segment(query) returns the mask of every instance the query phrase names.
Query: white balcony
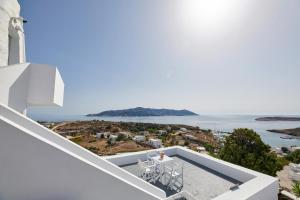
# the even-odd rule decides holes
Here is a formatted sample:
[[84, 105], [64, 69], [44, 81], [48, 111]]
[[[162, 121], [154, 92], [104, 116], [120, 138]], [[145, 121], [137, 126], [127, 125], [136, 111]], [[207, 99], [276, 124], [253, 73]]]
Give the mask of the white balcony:
[[[263, 174], [214, 158], [210, 156], [198, 153], [188, 149], [175, 146], [177, 147], [164, 148], [158, 150], [165, 152], [165, 155], [171, 157], [175, 162], [183, 164], [183, 187], [179, 190], [170, 189], [159, 180], [154, 183], [149, 183], [160, 189], [166, 193], [166, 198], [171, 199], [175, 199], [185, 195], [185, 199], [198, 200], [208, 200], [212, 199], [216, 200], [235, 199], [262, 199], [266, 200], [277, 199], [278, 187], [278, 181], [276, 178]], [[139, 152], [105, 157], [106, 160], [120, 167], [124, 170], [138, 177], [138, 169], [137, 162], [139, 158], [141, 161], [147, 160], [147, 154], [152, 151]]]
[[37, 64], [25, 63], [21, 64], [12, 65], [0, 68], [0, 101], [6, 105], [22, 113], [26, 110], [27, 107], [34, 106], [63, 106], [64, 87], [64, 83], [57, 68], [53, 66]]

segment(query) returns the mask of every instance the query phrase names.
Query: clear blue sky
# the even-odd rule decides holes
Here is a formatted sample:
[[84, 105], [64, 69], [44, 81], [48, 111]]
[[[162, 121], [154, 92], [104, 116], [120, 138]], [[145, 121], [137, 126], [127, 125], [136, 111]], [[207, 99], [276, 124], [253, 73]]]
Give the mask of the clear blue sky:
[[27, 58], [29, 62], [50, 64], [58, 66], [65, 83], [65, 100], [63, 108], [45, 109], [29, 109], [30, 113], [43, 113], [60, 115], [92, 113], [109, 109], [119, 109], [139, 106], [161, 108], [189, 109], [199, 113], [229, 113], [300, 114], [300, 0], [283, 1], [279, 0], [221, 0], [114, 0], [59, 0], [35, 1], [19, 0], [22, 10], [22, 16], [29, 21], [25, 26]]

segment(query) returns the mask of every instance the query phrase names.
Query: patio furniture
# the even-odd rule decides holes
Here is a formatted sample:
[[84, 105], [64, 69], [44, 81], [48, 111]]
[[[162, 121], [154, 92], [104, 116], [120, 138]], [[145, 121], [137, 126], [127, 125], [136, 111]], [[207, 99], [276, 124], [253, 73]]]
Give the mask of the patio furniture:
[[151, 165], [150, 164], [148, 161], [144, 162], [142, 162], [139, 158], [138, 163], [138, 176], [144, 180], [146, 181], [153, 182], [155, 179], [155, 166], [156, 168], [155, 164]]
[[155, 151], [151, 152], [148, 152], [147, 155], [147, 160], [152, 160], [153, 158], [154, 157], [159, 156], [159, 152]]
[[162, 177], [164, 173], [165, 166], [170, 165], [168, 166], [172, 166], [173, 164], [174, 159], [171, 157], [164, 155], [163, 159], [162, 160], [159, 154], [158, 156], [152, 157], [152, 159], [156, 164], [156, 171], [159, 172], [158, 177], [157, 175], [157, 180], [162, 178]]
[[160, 155], [158, 155], [153, 157], [152, 156], [152, 160], [153, 160], [157, 163], [161, 165], [167, 165], [165, 164], [173, 165], [169, 163], [171, 163], [175, 160], [173, 158], [166, 155], [165, 154], [162, 160], [160, 157]]
[[168, 189], [177, 191], [181, 191], [181, 190], [183, 187], [183, 165], [175, 162], [172, 167], [166, 166], [165, 165], [164, 175], [164, 179], [167, 179], [167, 185]]

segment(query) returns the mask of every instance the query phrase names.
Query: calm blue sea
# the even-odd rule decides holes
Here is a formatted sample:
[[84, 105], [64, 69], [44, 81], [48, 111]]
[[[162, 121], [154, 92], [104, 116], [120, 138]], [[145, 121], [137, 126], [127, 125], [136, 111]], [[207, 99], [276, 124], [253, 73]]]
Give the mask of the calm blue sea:
[[300, 127], [300, 122], [269, 122], [255, 121], [255, 118], [263, 116], [255, 115], [202, 115], [198, 116], [160, 117], [87, 117], [78, 115], [76, 116], [47, 116], [41, 117], [31, 116], [32, 118], [37, 120], [54, 121], [63, 121], [70, 120], [68, 121], [79, 120], [90, 120], [94, 119], [110, 121], [137, 122], [155, 123], [168, 124], [183, 124], [187, 125], [198, 126], [204, 129], [209, 129], [217, 131], [227, 131], [229, 132], [236, 128], [247, 128], [254, 129], [261, 137], [263, 141], [273, 147], [279, 147], [284, 146], [288, 147], [292, 145], [300, 146], [300, 139], [283, 139], [279, 136], [286, 136], [286, 135], [269, 132], [265, 130], [274, 129], [280, 129], [293, 128]]

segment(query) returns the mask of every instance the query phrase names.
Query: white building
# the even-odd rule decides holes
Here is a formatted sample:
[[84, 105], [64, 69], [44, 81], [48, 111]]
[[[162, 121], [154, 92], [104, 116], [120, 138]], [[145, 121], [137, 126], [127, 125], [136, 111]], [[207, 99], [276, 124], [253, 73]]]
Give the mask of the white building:
[[109, 137], [110, 142], [114, 144], [116, 141], [118, 137], [117, 135], [112, 135], [112, 133]]
[[159, 139], [149, 139], [149, 145], [153, 146], [155, 148], [161, 148], [162, 146], [162, 141]]
[[110, 136], [110, 132], [99, 132], [101, 133], [96, 133], [96, 136], [98, 139], [103, 138], [107, 138], [108, 136], [109, 134]]
[[[103, 158], [77, 145], [25, 116], [27, 107], [45, 105], [63, 105], [64, 84], [57, 68], [46, 65], [33, 64], [26, 62], [24, 41], [23, 20], [20, 16], [20, 6], [16, 0], [0, 0], [0, 67], [0, 107], [0, 200], [7, 200], [93, 200], [97, 199], [112, 200], [170, 200], [175, 198], [161, 188], [143, 180], [120, 166], [135, 164], [139, 158], [145, 160], [149, 151], [138, 152]], [[186, 170], [184, 180], [190, 182], [195, 181], [200, 184], [187, 184], [182, 191], [174, 194], [198, 200], [205, 196], [209, 199], [220, 200], [277, 200], [278, 184], [278, 179], [227, 162], [180, 147], [172, 147], [161, 149], [166, 155], [177, 159], [184, 158], [191, 170]], [[239, 185], [232, 188], [231, 178], [238, 181]], [[24, 3], [34, 3], [28, 1]], [[202, 178], [198, 178], [200, 174]]]
[[141, 135], [148, 136], [150, 134], [149, 131], [140, 131], [139, 134]]
[[167, 133], [167, 131], [165, 130], [159, 130], [157, 131], [158, 135], [166, 135]]
[[291, 150], [291, 152], [298, 150], [300, 150], [300, 146], [294, 146], [290, 148]]
[[205, 152], [206, 150], [206, 148], [201, 146], [200, 146], [196, 148], [198, 152]]
[[135, 135], [133, 138], [134, 141], [139, 142], [144, 142], [146, 139], [144, 135]]
[[187, 139], [192, 140], [196, 140], [196, 137], [192, 135], [188, 134], [187, 133], [184, 137]]
[[126, 137], [126, 138], [130, 138], [131, 137], [131, 133], [130, 132], [122, 131], [118, 133], [118, 135], [122, 135]]
[[20, 6], [16, 0], [1, 0], [0, 3], [0, 80], [0, 102], [5, 105], [10, 107], [19, 112], [26, 114], [26, 108], [32, 106], [44, 106], [57, 105], [62, 106], [63, 102], [64, 84], [59, 72], [57, 68], [49, 65], [41, 64], [34, 64], [26, 62], [25, 51], [25, 45], [23, 23], [23, 18], [19, 15], [20, 11]]
[[182, 127], [181, 126], [180, 131], [185, 132], [187, 132], [187, 129]]

